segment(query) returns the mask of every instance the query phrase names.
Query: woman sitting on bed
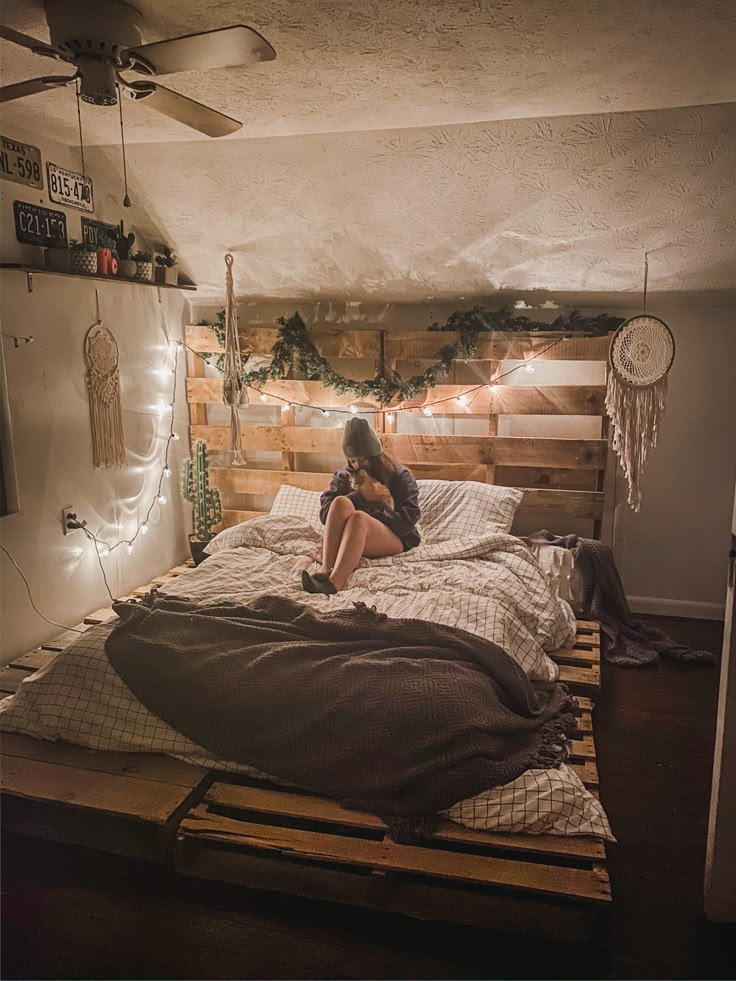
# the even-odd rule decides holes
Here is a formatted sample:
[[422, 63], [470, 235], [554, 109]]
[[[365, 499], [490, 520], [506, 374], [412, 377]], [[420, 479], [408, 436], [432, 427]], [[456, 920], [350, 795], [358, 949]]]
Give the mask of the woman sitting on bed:
[[321, 495], [320, 519], [325, 526], [321, 569], [312, 576], [306, 570], [301, 574], [305, 591], [331, 594], [342, 590], [362, 557], [377, 558], [397, 555], [418, 545], [420, 540], [416, 527], [420, 515], [417, 483], [410, 472], [383, 453], [379, 437], [365, 418], [350, 418], [345, 427], [343, 450], [349, 466], [334, 473], [329, 489]]

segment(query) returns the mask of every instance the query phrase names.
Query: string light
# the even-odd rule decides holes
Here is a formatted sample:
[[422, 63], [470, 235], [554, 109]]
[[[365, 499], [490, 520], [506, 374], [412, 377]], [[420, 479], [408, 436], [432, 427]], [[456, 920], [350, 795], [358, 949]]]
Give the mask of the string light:
[[180, 435], [176, 432], [172, 432], [170, 438], [175, 441], [177, 441], [180, 439]]
[[[276, 394], [259, 392], [259, 397], [264, 401], [269, 398], [282, 403], [282, 412], [294, 407], [323, 411], [324, 416], [330, 416], [330, 411], [343, 414], [383, 415], [387, 421], [393, 422], [396, 413], [421, 411], [425, 416], [433, 416], [433, 408], [453, 400], [461, 406], [472, 404], [473, 399], [481, 389], [487, 387], [492, 394], [497, 393], [499, 388], [497, 382], [522, 369], [531, 374], [536, 370], [531, 362], [541, 357], [564, 341], [568, 340], [568, 335], [564, 334], [552, 341], [549, 345], [532, 356], [522, 364], [518, 364], [497, 376], [493, 383], [483, 382], [471, 387], [464, 393], [459, 396], [449, 396], [421, 406], [407, 406], [402, 403], [389, 409], [372, 407], [363, 410], [352, 404], [347, 408], [334, 407], [330, 410], [318, 405], [295, 402], [293, 403]], [[222, 373], [220, 366], [211, 361], [200, 353], [182, 342], [177, 342], [206, 364]], [[343, 419], [340, 425], [344, 425]]]
[[322, 410], [325, 417], [330, 417], [331, 415], [331, 413], [329, 409], [324, 409]]
[[157, 500], [159, 504], [163, 505], [167, 503], [168, 499], [165, 494], [162, 494], [158, 495]]
[[172, 472], [170, 468], [168, 465], [164, 467], [163, 472], [163, 476], [168, 479], [172, 476]]
[[149, 531], [149, 529], [148, 525], [145, 521], [144, 523], [142, 523], [139, 529], [139, 533], [142, 535], [147, 535]]
[[129, 541], [126, 546], [126, 551], [128, 555], [132, 554], [134, 550], [134, 545], [132, 541]]
[[261, 392], [259, 396], [260, 401], [264, 403], [266, 402], [268, 397], [265, 393]]
[[109, 557], [111, 553], [110, 547], [106, 545], [101, 549], [100, 553], [102, 557]]

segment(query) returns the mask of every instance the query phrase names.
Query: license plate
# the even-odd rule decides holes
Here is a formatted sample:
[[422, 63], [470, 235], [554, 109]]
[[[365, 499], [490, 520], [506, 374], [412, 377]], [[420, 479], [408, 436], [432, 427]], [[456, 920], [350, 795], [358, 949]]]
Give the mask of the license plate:
[[41, 153], [37, 147], [0, 137], [0, 177], [25, 185], [41, 189], [43, 185], [43, 176], [41, 164]]
[[49, 209], [29, 203], [15, 200], [13, 203], [16, 237], [19, 242], [50, 247], [67, 247], [66, 217], [64, 212]]
[[93, 190], [92, 179], [67, 170], [47, 161], [47, 181], [49, 198], [57, 203], [90, 212], [94, 211]]

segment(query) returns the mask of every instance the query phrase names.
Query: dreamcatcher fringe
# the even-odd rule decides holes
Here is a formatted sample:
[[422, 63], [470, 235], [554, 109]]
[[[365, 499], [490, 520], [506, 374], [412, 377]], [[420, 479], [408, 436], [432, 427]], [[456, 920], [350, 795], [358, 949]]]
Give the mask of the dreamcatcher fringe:
[[618, 456], [629, 487], [628, 502], [635, 512], [639, 512], [642, 498], [640, 483], [649, 449], [656, 447], [661, 422], [664, 414], [667, 389], [667, 375], [649, 386], [635, 386], [622, 382], [613, 368], [609, 373], [606, 400], [606, 408], [613, 428], [612, 445]]
[[240, 373], [242, 367], [239, 338], [236, 301], [234, 295], [232, 269], [234, 258], [229, 252], [225, 257], [226, 270], [225, 349], [223, 372], [223, 402], [230, 406], [230, 450], [233, 465], [243, 465], [246, 461], [242, 454], [239, 409], [241, 402], [248, 404], [247, 389], [243, 388]]
[[88, 333], [86, 344], [88, 371], [87, 379], [90, 409], [94, 464], [95, 468], [119, 468], [127, 466], [124, 431], [120, 398], [120, 385], [116, 343], [111, 333], [99, 325], [95, 325]]

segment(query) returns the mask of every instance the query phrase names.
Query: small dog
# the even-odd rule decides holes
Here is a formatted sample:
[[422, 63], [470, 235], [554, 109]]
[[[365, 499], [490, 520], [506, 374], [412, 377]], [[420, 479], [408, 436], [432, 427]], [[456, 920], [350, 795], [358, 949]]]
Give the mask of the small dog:
[[361, 469], [351, 472], [350, 481], [353, 489], [361, 494], [366, 501], [378, 504], [390, 510], [394, 510], [394, 502], [391, 494], [386, 486], [368, 474], [366, 470]]

